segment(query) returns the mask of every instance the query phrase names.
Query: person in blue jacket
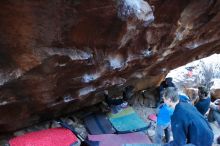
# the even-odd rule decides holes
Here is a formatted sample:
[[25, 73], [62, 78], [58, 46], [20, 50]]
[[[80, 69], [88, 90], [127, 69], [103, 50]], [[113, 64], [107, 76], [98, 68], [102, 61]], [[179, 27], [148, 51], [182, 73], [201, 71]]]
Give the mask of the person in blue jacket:
[[189, 103], [185, 102], [181, 102], [179, 101], [179, 97], [176, 89], [171, 87], [164, 89], [164, 91], [163, 98], [164, 102], [172, 108], [174, 109], [174, 112], [171, 118], [171, 126], [173, 134], [173, 141], [172, 141], [168, 143], [164, 144], [164, 146], [183, 146], [187, 145], [204, 146], [212, 146], [214, 136], [211, 128], [208, 122], [204, 117], [205, 116], [201, 115], [195, 107]]
[[165, 138], [166, 142], [169, 142], [170, 141], [171, 125], [170, 127], [171, 117], [172, 115], [174, 110], [164, 103], [162, 104], [161, 104], [157, 110], [157, 123], [155, 135], [154, 140], [155, 143], [161, 144], [163, 143], [162, 141], [164, 133], [165, 133]]
[[198, 89], [199, 100], [195, 105], [195, 106], [199, 112], [203, 115], [205, 115], [208, 110], [210, 105], [211, 99], [208, 95], [209, 93], [208, 94], [208, 90], [205, 86], [202, 86], [198, 87]]

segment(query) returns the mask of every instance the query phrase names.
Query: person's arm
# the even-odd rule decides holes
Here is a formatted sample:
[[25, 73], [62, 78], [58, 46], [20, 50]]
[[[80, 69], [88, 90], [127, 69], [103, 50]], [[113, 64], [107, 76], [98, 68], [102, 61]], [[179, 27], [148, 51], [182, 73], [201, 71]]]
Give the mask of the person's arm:
[[160, 111], [161, 108], [163, 108], [161, 107], [165, 105], [163, 104], [165, 103], [161, 104], [156, 108], [156, 115], [158, 115]]
[[176, 86], [172, 81], [171, 83], [171, 87], [177, 88], [176, 87]]
[[161, 83], [159, 87], [159, 102], [162, 100], [164, 87], [163, 83]]
[[220, 105], [216, 105], [216, 104], [211, 102], [210, 105], [210, 109], [214, 110], [215, 111], [219, 111], [220, 113]]
[[220, 105], [220, 99], [218, 99], [214, 101], [214, 104], [219, 105]]
[[162, 92], [165, 86], [165, 81], [164, 81], [160, 84], [159, 89], [159, 91]]

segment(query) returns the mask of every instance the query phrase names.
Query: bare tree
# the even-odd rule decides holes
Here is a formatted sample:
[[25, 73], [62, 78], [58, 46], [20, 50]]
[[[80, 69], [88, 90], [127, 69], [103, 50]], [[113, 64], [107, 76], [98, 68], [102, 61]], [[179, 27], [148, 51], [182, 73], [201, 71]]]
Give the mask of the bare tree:
[[203, 61], [200, 61], [200, 66], [201, 70], [200, 70], [198, 75], [196, 79], [196, 81], [198, 85], [198, 86], [202, 85], [207, 87], [209, 90], [212, 85], [212, 79], [216, 78], [220, 78], [220, 64], [208, 64]]

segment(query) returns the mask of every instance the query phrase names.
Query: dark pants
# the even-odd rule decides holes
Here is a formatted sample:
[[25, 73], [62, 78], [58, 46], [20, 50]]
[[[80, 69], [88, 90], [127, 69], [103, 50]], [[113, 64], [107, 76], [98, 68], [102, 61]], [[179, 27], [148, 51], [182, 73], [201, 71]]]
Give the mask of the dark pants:
[[156, 130], [154, 142], [160, 144], [164, 143], [162, 142], [163, 136], [163, 131], [165, 134], [165, 138], [166, 142], [169, 142], [170, 138], [171, 126], [170, 125], [164, 126], [157, 125]]

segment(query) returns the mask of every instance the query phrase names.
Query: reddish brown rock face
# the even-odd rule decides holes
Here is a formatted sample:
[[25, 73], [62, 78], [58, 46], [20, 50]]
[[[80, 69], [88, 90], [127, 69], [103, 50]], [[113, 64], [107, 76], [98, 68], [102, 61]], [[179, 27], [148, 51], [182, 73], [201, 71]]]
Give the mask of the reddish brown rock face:
[[148, 87], [155, 87], [160, 81], [163, 76], [170, 70], [191, 61], [216, 53], [220, 53], [220, 43], [219, 39], [220, 35], [219, 27], [220, 14], [219, 10], [220, 6], [220, 1], [200, 0], [195, 1], [187, 0], [151, 0], [147, 1], [137, 0], [122, 0], [118, 1], [110, 0], [52, 0], [37, 1], [33, 0], [9, 0], [0, 2], [0, 86], [0, 133], [11, 131], [45, 120], [75, 111], [82, 108], [96, 103], [102, 100], [102, 91], [105, 89], [120, 88], [126, 85], [134, 84], [136, 90], [140, 90]]

